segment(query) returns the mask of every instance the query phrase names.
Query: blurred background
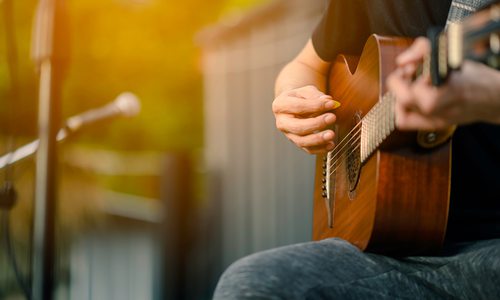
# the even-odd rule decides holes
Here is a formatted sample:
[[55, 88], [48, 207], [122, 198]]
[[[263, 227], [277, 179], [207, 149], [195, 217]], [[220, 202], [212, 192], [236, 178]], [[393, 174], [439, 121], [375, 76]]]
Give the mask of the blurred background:
[[[278, 246], [310, 240], [311, 234], [314, 158], [298, 150], [275, 129], [271, 108], [274, 80], [280, 70], [304, 45], [320, 17], [326, 3], [322, 0], [191, 0], [179, 1], [157, 0], [65, 0], [65, 24], [56, 46], [62, 55], [59, 63], [64, 75], [61, 86], [62, 120], [90, 109], [106, 105], [123, 91], [133, 92], [141, 99], [142, 111], [133, 118], [121, 118], [86, 128], [60, 145], [56, 231], [56, 299], [210, 299], [220, 274], [233, 261], [250, 253]], [[37, 0], [0, 0], [0, 156], [37, 138], [38, 98], [38, 75], [30, 55], [33, 21]], [[19, 194], [13, 209], [1, 211], [0, 262], [0, 299], [24, 299], [23, 286], [29, 285], [31, 273], [35, 160], [32, 156], [0, 172], [1, 185], [10, 178]]]

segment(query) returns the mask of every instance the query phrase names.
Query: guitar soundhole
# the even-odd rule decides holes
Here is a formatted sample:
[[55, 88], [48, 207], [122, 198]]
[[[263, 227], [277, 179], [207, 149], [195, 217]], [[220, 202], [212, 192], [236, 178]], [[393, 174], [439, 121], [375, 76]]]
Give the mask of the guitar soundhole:
[[[355, 190], [358, 184], [360, 175], [361, 163], [361, 153], [360, 148], [359, 139], [355, 138], [353, 143], [350, 144], [346, 163], [347, 171], [347, 175], [349, 190], [349, 198], [354, 200], [355, 194]], [[354, 126], [360, 122], [361, 122], [361, 113], [356, 113], [353, 119]], [[361, 135], [361, 132], [357, 133]]]

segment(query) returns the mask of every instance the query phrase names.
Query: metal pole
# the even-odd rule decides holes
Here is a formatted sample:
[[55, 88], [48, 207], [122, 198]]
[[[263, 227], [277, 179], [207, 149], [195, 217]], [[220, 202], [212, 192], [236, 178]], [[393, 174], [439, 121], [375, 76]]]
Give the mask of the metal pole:
[[39, 92], [39, 112], [38, 116], [39, 138], [39, 146], [36, 165], [36, 180], [35, 203], [33, 236], [32, 283], [32, 298], [35, 300], [54, 299], [55, 275], [54, 259], [55, 255], [55, 212], [57, 193], [57, 147], [56, 136], [58, 131], [60, 115], [59, 80], [55, 71], [53, 54], [56, 16], [56, 0], [40, 0], [37, 10], [34, 28], [32, 55], [40, 73]]
[[43, 299], [53, 299], [54, 279], [55, 222], [55, 210], [57, 191], [57, 180], [56, 175], [57, 171], [56, 130], [59, 126], [55, 126], [56, 114], [59, 104], [54, 101], [58, 97], [52, 97], [52, 66], [50, 62], [44, 62], [41, 66], [40, 86], [39, 121], [39, 137], [40, 141], [36, 166], [36, 183], [35, 206], [33, 238], [33, 267], [32, 271], [33, 277], [32, 295], [34, 300]]

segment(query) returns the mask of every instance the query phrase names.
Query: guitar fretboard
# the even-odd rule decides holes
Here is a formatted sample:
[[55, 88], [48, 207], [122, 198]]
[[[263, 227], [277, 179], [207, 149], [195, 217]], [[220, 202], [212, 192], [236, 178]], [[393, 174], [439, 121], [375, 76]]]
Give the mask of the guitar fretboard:
[[382, 98], [361, 120], [361, 147], [360, 149], [361, 161], [363, 164], [366, 160], [395, 129], [395, 114], [394, 110], [395, 98], [391, 93], [386, 93]]

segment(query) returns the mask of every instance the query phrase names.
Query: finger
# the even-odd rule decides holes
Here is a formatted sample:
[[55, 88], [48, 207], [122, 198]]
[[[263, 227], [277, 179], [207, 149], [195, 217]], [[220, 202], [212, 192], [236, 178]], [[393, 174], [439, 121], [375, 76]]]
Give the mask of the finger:
[[446, 87], [442, 89], [430, 85], [426, 78], [418, 78], [411, 87], [411, 92], [413, 95], [415, 105], [418, 107], [418, 111], [422, 114], [428, 116], [437, 116], [441, 115], [452, 104], [450, 100], [447, 96]]
[[301, 148], [301, 149], [310, 154], [320, 154], [328, 152], [333, 150], [335, 146], [334, 143], [328, 143], [325, 145], [313, 147], [305, 147]]
[[332, 110], [340, 106], [339, 102], [332, 100], [330, 96], [323, 95], [318, 98], [312, 99], [308, 99], [293, 97], [288, 96], [273, 102], [273, 112], [276, 114], [281, 114], [281, 113], [297, 115], [304, 115], [319, 114], [327, 111]]
[[411, 84], [409, 80], [404, 78], [403, 72], [400, 68], [391, 73], [387, 78], [386, 82], [388, 89], [392, 92], [395, 97], [397, 102], [408, 110], [414, 109], [415, 106], [411, 89], [410, 90]]
[[312, 85], [308, 85], [303, 87], [302, 87], [291, 90], [291, 92], [295, 97], [307, 99], [314, 99], [323, 97], [323, 96], [331, 98], [332, 97], [319, 90], [316, 86]]
[[287, 138], [299, 147], [302, 148], [316, 147], [325, 146], [329, 143], [333, 143], [334, 133], [332, 130], [325, 130], [325, 131], [317, 133], [304, 136], [301, 136], [290, 133], [286, 133]]
[[284, 114], [279, 114], [276, 118], [276, 127], [281, 131], [286, 133], [290, 133], [302, 136], [311, 134], [326, 129], [326, 127], [332, 124], [336, 121], [336, 116], [331, 113], [328, 113], [312, 118], [301, 119], [297, 118], [292, 115]]
[[416, 74], [418, 67], [419, 69], [419, 64], [415, 63], [411, 63], [401, 66], [402, 72], [403, 70], [403, 75], [405, 79], [409, 79], [410, 80], [414, 78]]
[[[273, 103], [273, 111], [276, 113], [288, 113], [304, 115], [314, 114], [318, 115], [326, 110], [336, 109], [341, 104], [338, 102], [333, 100], [331, 96], [326, 94], [321, 91], [314, 85], [310, 85], [287, 91], [278, 97], [276, 99]], [[299, 100], [308, 100], [306, 103], [302, 102]]]
[[396, 127], [400, 130], [406, 131], [407, 130], [437, 130], [447, 128], [450, 124], [445, 118], [425, 116], [420, 113], [416, 111], [410, 111], [406, 110], [399, 105], [396, 105]]
[[399, 55], [398, 55], [396, 59], [396, 63], [401, 66], [412, 63], [416, 63], [422, 60], [430, 51], [430, 43], [428, 39], [423, 37], [418, 37], [408, 49]]

